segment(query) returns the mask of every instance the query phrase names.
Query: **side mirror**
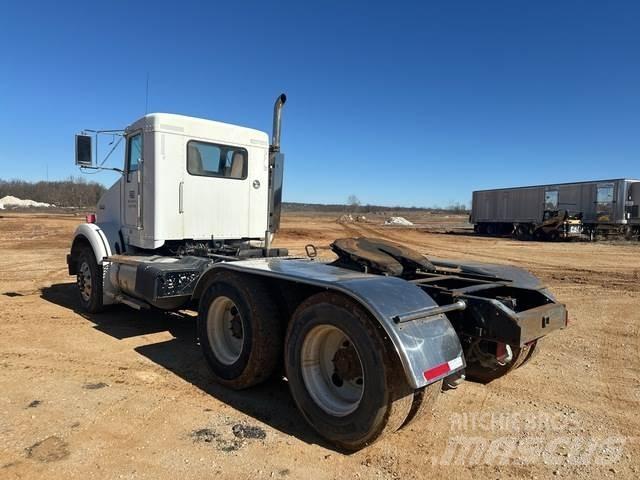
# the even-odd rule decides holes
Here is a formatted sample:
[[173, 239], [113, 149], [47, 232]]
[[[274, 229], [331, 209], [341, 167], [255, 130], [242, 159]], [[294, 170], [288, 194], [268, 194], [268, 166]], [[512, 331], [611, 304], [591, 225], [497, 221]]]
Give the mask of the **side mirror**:
[[92, 136], [88, 135], [77, 134], [75, 137], [75, 161], [76, 165], [83, 166], [93, 166], [92, 153]]

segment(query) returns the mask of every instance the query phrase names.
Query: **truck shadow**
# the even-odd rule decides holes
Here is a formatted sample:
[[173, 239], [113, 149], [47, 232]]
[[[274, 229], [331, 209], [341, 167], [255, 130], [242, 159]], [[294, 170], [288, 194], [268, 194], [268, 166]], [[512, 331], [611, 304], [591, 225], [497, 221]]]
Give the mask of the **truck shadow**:
[[137, 311], [121, 306], [115, 306], [99, 314], [88, 314], [80, 309], [75, 283], [60, 283], [42, 289], [41, 297], [45, 300], [73, 311], [92, 323], [94, 328], [119, 340], [161, 332], [168, 332], [174, 337], [169, 340], [145, 345], [133, 348], [136, 352], [168, 370], [220, 401], [257, 420], [264, 423], [281, 432], [295, 437], [309, 444], [317, 444], [325, 448], [338, 451], [330, 444], [326, 442], [309, 427], [297, 409], [289, 393], [287, 385], [280, 375], [276, 375], [270, 380], [261, 385], [242, 391], [232, 391], [213, 382], [197, 341], [195, 317], [185, 314], [156, 311]]

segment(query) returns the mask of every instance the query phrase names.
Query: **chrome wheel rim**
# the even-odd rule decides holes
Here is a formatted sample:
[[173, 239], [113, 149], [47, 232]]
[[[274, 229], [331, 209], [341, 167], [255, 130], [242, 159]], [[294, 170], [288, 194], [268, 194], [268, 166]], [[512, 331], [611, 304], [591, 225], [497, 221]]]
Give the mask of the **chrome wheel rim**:
[[91, 270], [87, 262], [83, 261], [81, 265], [77, 274], [77, 284], [83, 301], [87, 302], [90, 300], [92, 292], [92, 279]]
[[308, 393], [319, 408], [332, 416], [341, 417], [348, 415], [357, 409], [362, 399], [365, 386], [364, 373], [359, 353], [348, 336], [340, 329], [331, 325], [319, 325], [310, 330], [304, 339], [301, 349], [301, 374]]
[[207, 316], [207, 334], [210, 346], [215, 356], [219, 362], [225, 365], [231, 365], [237, 361], [242, 353], [244, 340], [244, 331], [242, 323], [242, 318], [236, 305], [232, 300], [224, 296], [220, 296], [213, 301], [209, 308]]

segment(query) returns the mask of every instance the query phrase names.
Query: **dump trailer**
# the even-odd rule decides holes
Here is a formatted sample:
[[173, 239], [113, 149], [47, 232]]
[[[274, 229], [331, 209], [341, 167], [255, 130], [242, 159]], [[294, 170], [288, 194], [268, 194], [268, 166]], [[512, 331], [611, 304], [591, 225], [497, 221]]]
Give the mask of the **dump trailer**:
[[[278, 373], [286, 378], [294, 401], [309, 424], [324, 438], [347, 451], [358, 449], [427, 415], [442, 388], [455, 388], [465, 377], [487, 383], [527, 363], [539, 348], [540, 338], [567, 325], [567, 310], [534, 276], [516, 267], [431, 259], [401, 245], [373, 238], [337, 238], [331, 245], [337, 259], [320, 262], [309, 247], [307, 256], [290, 256], [285, 248], [272, 248], [272, 239], [279, 229], [284, 157], [280, 149], [281, 114], [286, 98], [283, 94], [275, 102], [272, 138], [257, 130], [191, 117], [159, 113], [145, 115], [121, 132], [126, 153], [120, 179], [99, 200], [96, 212], [76, 229], [67, 259], [69, 274], [76, 276], [80, 306], [91, 315], [113, 304], [124, 304], [135, 309], [197, 310], [197, 336], [214, 381], [232, 389], [247, 389]], [[97, 168], [93, 152], [99, 131], [86, 131], [76, 136], [76, 163], [84, 168]]]
[[624, 234], [629, 237], [637, 237], [640, 233], [640, 181], [631, 179], [606, 180], [482, 190], [473, 192], [470, 221], [477, 233], [495, 235], [512, 233], [517, 236], [530, 235], [544, 222], [559, 211], [566, 211], [571, 217], [580, 219], [582, 226], [569, 228], [568, 234], [584, 234], [592, 238], [596, 235]]

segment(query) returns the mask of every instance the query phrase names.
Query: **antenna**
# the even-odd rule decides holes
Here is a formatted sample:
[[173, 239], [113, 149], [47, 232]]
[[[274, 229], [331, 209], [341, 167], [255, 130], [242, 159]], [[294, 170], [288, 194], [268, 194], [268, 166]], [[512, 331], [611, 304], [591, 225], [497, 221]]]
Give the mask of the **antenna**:
[[148, 108], [149, 88], [149, 72], [147, 72], [146, 79], [146, 84], [145, 103], [145, 116], [148, 112]]

